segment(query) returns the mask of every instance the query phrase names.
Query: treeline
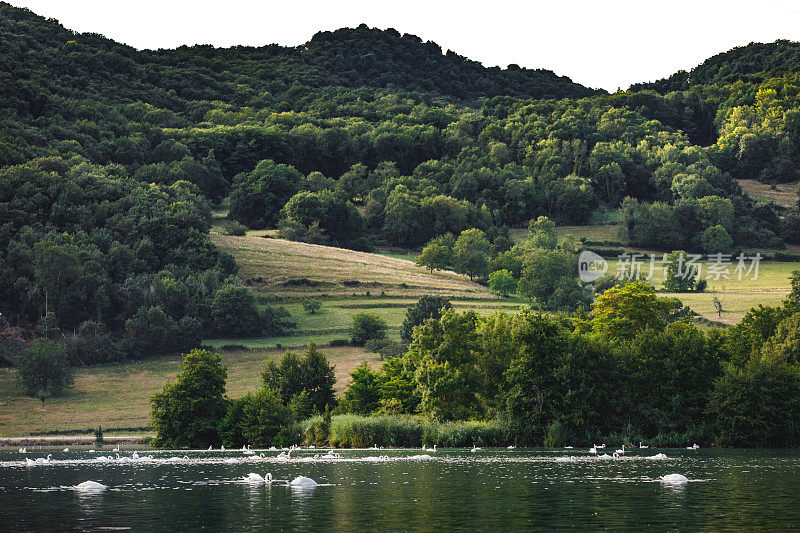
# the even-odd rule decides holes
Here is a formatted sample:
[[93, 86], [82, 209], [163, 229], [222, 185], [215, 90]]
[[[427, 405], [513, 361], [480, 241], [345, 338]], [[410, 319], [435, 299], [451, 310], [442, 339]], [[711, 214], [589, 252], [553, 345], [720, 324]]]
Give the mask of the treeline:
[[[424, 301], [408, 312], [413, 334], [405, 352], [387, 359], [377, 372], [364, 362], [351, 373], [350, 383], [338, 406], [332, 394], [333, 375], [323, 356], [313, 344], [303, 358], [288, 352], [280, 363], [270, 362], [263, 373], [263, 386], [258, 392], [230, 402], [224, 399], [224, 387], [218, 385], [212, 398], [197, 381], [193, 394], [176, 402], [179, 386], [197, 374], [192, 363], [199, 351], [186, 356], [178, 382], [152, 398], [159, 445], [172, 446], [217, 444], [265, 446], [303, 442], [320, 446], [366, 446], [471, 445], [585, 446], [595, 442], [647, 442], [654, 446], [681, 446], [695, 442], [705, 445], [755, 447], [800, 447], [800, 270], [791, 278], [792, 292], [781, 307], [754, 307], [737, 327], [704, 331], [673, 313], [675, 302], [658, 296], [645, 282], [631, 282], [607, 289], [588, 311], [550, 316], [530, 309], [482, 317], [471, 311], [458, 313], [445, 305], [435, 312]], [[205, 439], [197, 436], [194, 415], [180, 405], [192, 406], [208, 419], [210, 411], [191, 399], [220, 402], [215, 417], [205, 425], [218, 431]], [[218, 356], [203, 352], [203, 365], [213, 363], [216, 373], [225, 373]]]

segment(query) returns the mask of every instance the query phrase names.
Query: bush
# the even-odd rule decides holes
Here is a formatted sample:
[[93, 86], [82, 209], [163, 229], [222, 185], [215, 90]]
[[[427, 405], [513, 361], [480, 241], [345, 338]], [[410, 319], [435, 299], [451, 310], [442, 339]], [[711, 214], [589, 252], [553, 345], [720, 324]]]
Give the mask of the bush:
[[227, 219], [220, 222], [218, 226], [218, 230], [221, 235], [230, 236], [245, 236], [248, 228], [243, 224], [237, 221]]
[[385, 338], [379, 339], [372, 339], [368, 340], [365, 344], [365, 348], [369, 351], [373, 353], [379, 353], [380, 350], [392, 343], [392, 341]]
[[364, 346], [366, 342], [372, 339], [385, 339], [388, 326], [385, 320], [375, 313], [361, 312], [354, 315], [351, 328], [349, 332], [351, 337], [352, 344], [358, 346]]
[[30, 349], [25, 350], [23, 356], [18, 362], [18, 380], [28, 395], [41, 399], [43, 405], [46, 398], [52, 396], [57, 396], [73, 384], [72, 371], [68, 362], [67, 349], [62, 345], [46, 339], [36, 339]]
[[262, 388], [257, 392], [231, 402], [225, 417], [219, 422], [219, 433], [222, 438], [223, 444], [229, 447], [238, 447], [249, 445], [261, 448], [272, 446], [283, 446], [293, 442], [291, 431], [292, 425], [291, 410], [282, 404], [277, 394], [269, 389]]
[[329, 342], [329, 346], [334, 347], [348, 346], [350, 342], [346, 339], [334, 339]]
[[321, 300], [316, 299], [308, 298], [303, 300], [302, 304], [305, 311], [309, 314], [315, 314], [322, 306]]

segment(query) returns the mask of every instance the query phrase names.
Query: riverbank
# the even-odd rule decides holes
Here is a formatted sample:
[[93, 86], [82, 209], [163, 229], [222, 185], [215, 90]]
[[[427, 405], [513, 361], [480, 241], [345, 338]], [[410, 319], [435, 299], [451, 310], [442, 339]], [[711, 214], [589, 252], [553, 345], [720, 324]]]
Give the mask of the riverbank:
[[54, 446], [69, 445], [96, 445], [99, 447], [110, 444], [124, 444], [129, 445], [142, 444], [146, 444], [156, 435], [151, 433], [146, 434], [128, 435], [104, 435], [104, 440], [103, 444], [97, 444], [95, 435], [46, 435], [40, 436], [6, 437], [0, 438], [0, 447]]

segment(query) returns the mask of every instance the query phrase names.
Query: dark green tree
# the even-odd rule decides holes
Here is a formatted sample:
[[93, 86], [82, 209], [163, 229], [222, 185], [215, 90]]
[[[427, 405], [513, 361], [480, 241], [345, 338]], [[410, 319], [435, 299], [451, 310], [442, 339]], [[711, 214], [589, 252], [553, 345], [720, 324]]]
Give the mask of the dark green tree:
[[45, 339], [37, 339], [23, 354], [17, 364], [18, 372], [18, 380], [28, 395], [35, 397], [41, 400], [43, 408], [46, 397], [58, 396], [73, 383], [72, 370], [69, 365], [66, 347], [61, 344]]
[[424, 295], [419, 299], [415, 305], [407, 309], [405, 318], [400, 330], [400, 335], [402, 340], [407, 343], [411, 341], [414, 327], [422, 324], [428, 318], [439, 319], [443, 310], [452, 309], [452, 304], [446, 297], [442, 296]]
[[220, 356], [207, 350], [195, 349], [184, 356], [175, 383], [167, 383], [161, 392], [154, 394], [151, 398], [151, 414], [153, 426], [157, 435], [154, 441], [155, 446], [170, 448], [204, 448], [210, 445], [220, 446], [221, 440], [218, 429], [220, 422], [228, 411], [228, 403], [224, 397], [227, 374], [227, 370]]
[[375, 313], [365, 312], [359, 312], [353, 316], [352, 323], [349, 332], [352, 343], [357, 346], [363, 346], [368, 340], [385, 338], [388, 325], [385, 320]]

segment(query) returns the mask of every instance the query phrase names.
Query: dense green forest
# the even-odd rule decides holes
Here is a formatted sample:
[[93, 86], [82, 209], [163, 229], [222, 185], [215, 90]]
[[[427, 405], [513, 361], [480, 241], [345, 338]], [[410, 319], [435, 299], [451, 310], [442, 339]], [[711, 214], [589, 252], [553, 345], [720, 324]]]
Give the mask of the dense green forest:
[[[559, 224], [584, 224], [602, 211], [618, 209], [623, 241], [636, 246], [666, 250], [735, 251], [800, 242], [800, 219], [742, 194], [737, 178], [753, 178], [770, 183], [796, 180], [800, 155], [800, 112], [797, 43], [783, 42], [739, 48], [708, 60], [691, 72], [614, 94], [587, 88], [546, 70], [488, 68], [411, 35], [362, 27], [319, 33], [304, 45], [218, 48], [202, 46], [140, 51], [94, 34], [78, 34], [27, 10], [0, 3], [0, 260], [0, 310], [4, 321], [26, 340], [33, 336], [67, 338], [72, 362], [88, 363], [185, 350], [207, 336], [279, 334], [293, 325], [279, 308], [260, 310], [250, 291], [237, 285], [235, 261], [207, 241], [212, 206], [229, 197], [231, 218], [251, 228], [278, 227], [282, 237], [367, 250], [379, 246], [419, 247], [432, 240], [467, 235], [487, 251], [489, 263], [467, 273], [480, 279], [502, 269], [526, 286], [520, 256], [512, 252], [507, 230], [543, 216]], [[569, 305], [539, 301], [546, 308], [575, 308], [580, 301], [569, 297]], [[19, 354], [19, 345], [4, 337], [3, 353]], [[564, 283], [560, 293], [580, 293], [578, 285]], [[573, 253], [573, 247], [549, 252]]]

